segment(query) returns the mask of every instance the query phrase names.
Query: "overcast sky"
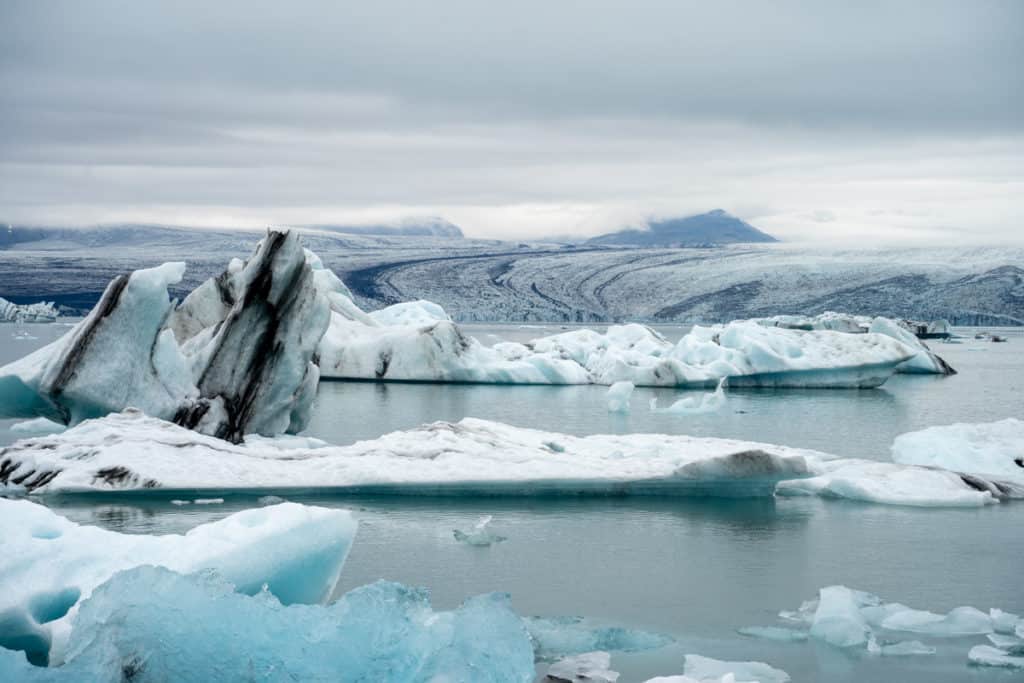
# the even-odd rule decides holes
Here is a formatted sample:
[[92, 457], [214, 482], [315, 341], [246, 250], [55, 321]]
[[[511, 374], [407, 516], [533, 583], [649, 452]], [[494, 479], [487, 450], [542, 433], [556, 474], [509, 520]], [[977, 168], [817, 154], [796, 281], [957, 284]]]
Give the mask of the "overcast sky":
[[440, 215], [460, 225], [470, 236], [519, 238], [602, 232], [647, 219], [723, 208], [786, 240], [832, 243], [1024, 243], [1024, 1], [833, 2], [532, 2], [408, 2], [190, 2], [1, 0], [0, 5], [0, 221], [73, 224], [126, 221], [205, 225], [390, 221], [404, 216]]

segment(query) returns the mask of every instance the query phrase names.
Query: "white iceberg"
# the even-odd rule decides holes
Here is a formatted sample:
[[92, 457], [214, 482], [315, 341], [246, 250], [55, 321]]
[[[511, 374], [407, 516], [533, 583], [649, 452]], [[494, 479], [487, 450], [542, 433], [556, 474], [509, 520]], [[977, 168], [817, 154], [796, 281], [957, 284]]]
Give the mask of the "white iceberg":
[[595, 651], [568, 657], [557, 661], [549, 666], [544, 681], [548, 683], [617, 683], [620, 674], [610, 669], [611, 664], [609, 652]]
[[493, 517], [490, 515], [483, 515], [476, 523], [472, 529], [466, 532], [457, 529], [453, 531], [454, 538], [458, 541], [469, 545], [483, 547], [487, 546], [507, 540], [506, 537], [496, 534], [489, 527]]
[[445, 319], [422, 325], [380, 325], [376, 319], [372, 324], [335, 314], [318, 350], [321, 371], [324, 378], [418, 381], [537, 384], [597, 384], [610, 386], [618, 382], [631, 382], [636, 386], [711, 387], [727, 376], [731, 386], [806, 387], [873, 387], [881, 384], [917, 352], [901, 342], [880, 334], [850, 335], [829, 331], [799, 331], [765, 327], [749, 321], [694, 329], [674, 345], [650, 328], [635, 324], [610, 326], [604, 334], [584, 329], [536, 339], [526, 344], [506, 342], [488, 348]]
[[606, 395], [608, 411], [614, 413], [628, 413], [630, 410], [630, 399], [635, 387], [633, 383], [628, 381], [620, 381], [611, 385]]
[[971, 648], [968, 654], [968, 660], [972, 665], [1016, 669], [1024, 669], [1024, 656], [1015, 656], [1002, 649], [988, 645], [978, 645]]
[[391, 683], [418, 681], [471, 681], [475, 683], [530, 683], [535, 677], [534, 656], [521, 620], [510, 608], [507, 594], [475, 596], [453, 611], [433, 611], [425, 591], [382, 581], [350, 591], [330, 605], [284, 605], [272, 594], [258, 591], [252, 596], [238, 593], [232, 582], [212, 573], [182, 575], [161, 567], [143, 566], [120, 573], [99, 587], [81, 606], [62, 667], [33, 668], [20, 653], [0, 649], [0, 680], [69, 683], [130, 680], [142, 683], [173, 680], [225, 683], [242, 680], [303, 681], [368, 681]]
[[716, 412], [726, 405], [727, 399], [723, 388], [727, 380], [723, 378], [718, 384], [714, 392], [701, 394], [699, 397], [689, 396], [679, 399], [669, 406], [663, 409], [657, 408], [657, 398], [652, 398], [650, 404], [651, 410], [660, 412], [683, 415], [698, 415]]
[[891, 449], [893, 462], [941, 468], [986, 476], [997, 477], [1024, 484], [1024, 420], [1008, 418], [997, 422], [974, 424], [961, 423], [944, 426], [936, 426], [900, 435], [895, 439]]
[[324, 600], [334, 588], [356, 531], [356, 522], [348, 511], [287, 504], [241, 511], [217, 522], [201, 525], [182, 535], [129, 535], [74, 523], [33, 502], [0, 499], [0, 533], [5, 549], [0, 555], [0, 645], [25, 650], [35, 662], [61, 662], [72, 618], [80, 602], [118, 571], [145, 564], [160, 565], [185, 574], [212, 567], [243, 593], [256, 594], [265, 587], [284, 603], [312, 603]]
[[[1008, 654], [1017, 655], [1015, 644], [1022, 641], [1014, 635], [1004, 635], [1024, 626], [1024, 621], [996, 608], [987, 613], [970, 606], [957, 607], [944, 614], [915, 609], [900, 603], [886, 602], [875, 595], [841, 586], [830, 586], [820, 590], [818, 598], [804, 603], [799, 610], [780, 612], [780, 618], [809, 625], [811, 636], [839, 647], [864, 647], [868, 652], [884, 655], [897, 656], [934, 654], [935, 648], [915, 640], [879, 643], [880, 635], [889, 632], [913, 633], [935, 638], [987, 635], [995, 646], [1005, 648]], [[1003, 633], [995, 633], [997, 626]]]
[[697, 680], [704, 681], [709, 679], [718, 680], [731, 674], [736, 683], [786, 683], [791, 680], [786, 672], [762, 662], [752, 661], [743, 662], [718, 660], [694, 654], [686, 654], [684, 665], [684, 675]]
[[833, 312], [829, 311], [815, 316], [780, 315], [768, 318], [757, 318], [752, 321], [764, 326], [806, 331], [827, 330], [851, 334], [875, 333], [892, 337], [916, 352], [912, 357], [898, 366], [897, 373], [950, 375], [957, 373], [946, 361], [931, 351], [918, 335], [949, 336], [949, 324], [945, 321], [936, 321], [930, 324], [882, 317], [872, 317]]
[[981, 506], [1024, 494], [1020, 487], [995, 480], [930, 468], [834, 457], [817, 451], [726, 439], [649, 434], [574, 436], [521, 428], [467, 417], [458, 423], [438, 422], [345, 446], [333, 446], [300, 437], [253, 438], [242, 444], [233, 444], [130, 410], [85, 422], [60, 434], [25, 439], [0, 449], [0, 485], [14, 485], [34, 494], [141, 490], [164, 493], [239, 490], [267, 494], [309, 489], [372, 493], [501, 495], [626, 495], [752, 497], [778, 495], [819, 495], [898, 505]]
[[820, 590], [818, 605], [811, 622], [810, 636], [840, 647], [862, 646], [868, 643], [871, 631], [860, 610], [860, 605], [853, 591], [843, 586], [830, 586]]
[[0, 322], [29, 323], [53, 323], [59, 317], [59, 313], [53, 302], [40, 302], [29, 304], [16, 304], [0, 296]]

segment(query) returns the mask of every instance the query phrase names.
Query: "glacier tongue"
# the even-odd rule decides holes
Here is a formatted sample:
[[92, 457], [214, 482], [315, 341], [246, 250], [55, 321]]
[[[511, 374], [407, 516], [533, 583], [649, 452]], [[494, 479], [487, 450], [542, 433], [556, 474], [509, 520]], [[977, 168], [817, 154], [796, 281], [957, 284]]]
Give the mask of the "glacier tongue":
[[0, 499], [0, 535], [5, 545], [0, 557], [0, 646], [26, 650], [35, 662], [61, 661], [64, 646], [79, 601], [89, 596], [95, 588], [121, 570], [145, 564], [156, 564], [186, 573], [213, 567], [242, 593], [257, 594], [265, 586], [284, 603], [313, 603], [323, 601], [334, 587], [356, 531], [356, 523], [350, 512], [288, 503], [243, 511], [213, 523], [201, 525], [182, 535], [151, 536], [123, 534], [73, 523], [37, 503]]

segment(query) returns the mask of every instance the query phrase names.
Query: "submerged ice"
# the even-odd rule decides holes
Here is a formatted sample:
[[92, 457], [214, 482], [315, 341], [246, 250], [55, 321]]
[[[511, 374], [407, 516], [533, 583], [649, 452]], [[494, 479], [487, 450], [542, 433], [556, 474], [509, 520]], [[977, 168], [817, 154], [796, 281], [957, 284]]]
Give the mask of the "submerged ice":
[[63, 666], [45, 669], [32, 668], [20, 654], [0, 649], [0, 680], [73, 682], [106, 680], [165, 681], [171, 672], [175, 679], [215, 683], [243, 679], [266, 680], [454, 681], [530, 683], [534, 676], [534, 655], [521, 619], [511, 609], [507, 595], [495, 594], [471, 598], [455, 611], [433, 611], [425, 591], [382, 581], [350, 591], [330, 605], [285, 604], [270, 592], [238, 593], [236, 584], [213, 572], [183, 575], [161, 567], [144, 566], [118, 573], [101, 585], [83, 602], [70, 637]]
[[356, 523], [349, 512], [288, 503], [238, 512], [217, 522], [201, 525], [182, 535], [151, 536], [123, 534], [74, 523], [31, 501], [0, 499], [0, 533], [5, 549], [0, 555], [0, 646], [24, 650], [35, 663], [61, 662], [72, 619], [80, 602], [118, 571], [145, 564], [158, 565], [185, 573], [214, 568], [240, 592], [254, 595], [265, 588], [284, 603], [314, 603], [325, 599], [334, 587], [356, 531]]

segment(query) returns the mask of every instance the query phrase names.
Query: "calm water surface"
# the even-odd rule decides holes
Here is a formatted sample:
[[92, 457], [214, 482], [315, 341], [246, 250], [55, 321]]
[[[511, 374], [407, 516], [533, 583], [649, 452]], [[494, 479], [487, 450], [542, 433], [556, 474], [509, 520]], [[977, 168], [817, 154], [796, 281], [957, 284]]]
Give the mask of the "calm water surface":
[[[612, 655], [624, 683], [682, 671], [682, 654], [693, 652], [724, 659], [761, 660], [788, 671], [795, 681], [1020, 681], [1020, 673], [967, 667], [966, 652], [983, 638], [925, 639], [940, 650], [934, 657], [879, 658], [812, 643], [777, 643], [740, 637], [737, 627], [774, 624], [778, 610], [793, 609], [823, 586], [841, 582], [914, 607], [943, 612], [960, 605], [1001, 608], [1024, 615], [1024, 503], [999, 505], [977, 510], [927, 510], [808, 499], [750, 500], [543, 500], [358, 497], [302, 500], [357, 510], [361, 527], [338, 589], [344, 591], [382, 577], [430, 588], [436, 607], [453, 607], [469, 595], [495, 590], [509, 592], [521, 614], [584, 615], [611, 624], [661, 631], [676, 637], [676, 644], [655, 652]], [[1010, 343], [935, 344], [935, 349], [962, 372], [951, 378], [896, 376], [881, 389], [861, 391], [733, 391], [721, 413], [692, 417], [652, 413], [646, 404], [655, 395], [663, 406], [685, 393], [672, 390], [636, 390], [630, 415], [608, 415], [603, 388], [322, 383], [310, 434], [343, 444], [429, 421], [480, 417], [528, 427], [576, 433], [664, 432], [742, 438], [816, 448], [840, 454], [886, 459], [893, 436], [909, 430], [958, 421], [987, 421], [1024, 414], [1024, 336], [1011, 336]], [[177, 507], [160, 501], [77, 499], [49, 501], [71, 519], [132, 533], [180, 532], [256, 504], [255, 499], [239, 497], [217, 506]], [[486, 549], [455, 543], [452, 529], [467, 529], [483, 514], [494, 515], [493, 528], [509, 540]], [[59, 333], [55, 326], [31, 326], [39, 339], [16, 347], [6, 339], [14, 327], [0, 327], [0, 363], [23, 354]], [[558, 327], [475, 326], [469, 330], [488, 344], [494, 336], [522, 339], [558, 331]], [[6, 423], [0, 423], [0, 439], [12, 440]], [[681, 328], [662, 330], [673, 339]]]

